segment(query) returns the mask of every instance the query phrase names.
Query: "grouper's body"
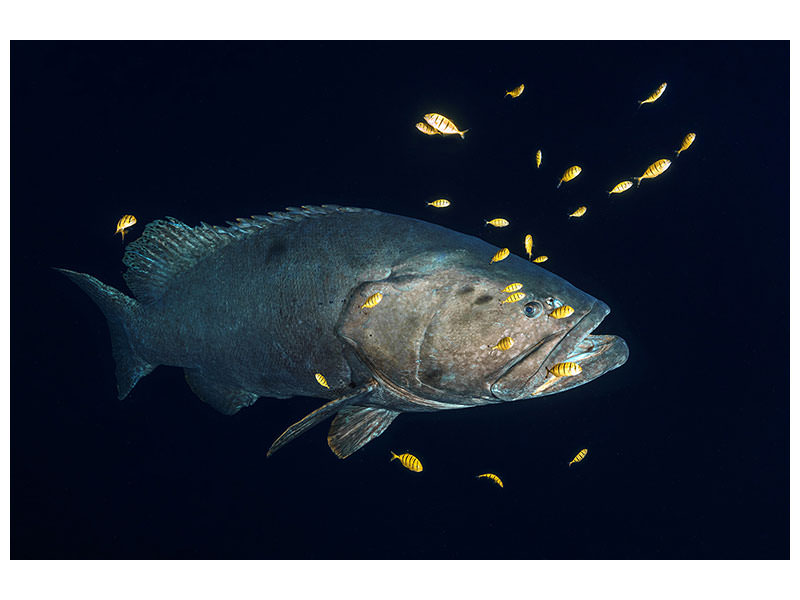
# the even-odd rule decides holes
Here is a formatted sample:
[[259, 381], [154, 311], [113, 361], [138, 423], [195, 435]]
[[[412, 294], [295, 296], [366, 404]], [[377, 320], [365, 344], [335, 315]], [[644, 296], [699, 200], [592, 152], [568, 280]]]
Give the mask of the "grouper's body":
[[[326, 404], [290, 429], [273, 445], [273, 451], [327, 417], [336, 415], [328, 441], [335, 453], [344, 458], [381, 433], [399, 413], [467, 407], [542, 395], [579, 385], [625, 362], [628, 349], [618, 337], [587, 335], [609, 310], [606, 306], [543, 269], [514, 256], [497, 265], [489, 262], [497, 249], [479, 239], [413, 219], [368, 210], [334, 207], [306, 207], [235, 222], [228, 227], [189, 227], [175, 220], [152, 222], [125, 253], [126, 279], [136, 301], [84, 274], [63, 271], [94, 298], [109, 320], [120, 397], [125, 397], [139, 379], [160, 364], [184, 368], [189, 385], [201, 399], [223, 413], [232, 414], [262, 397], [312, 396], [325, 399]], [[586, 360], [583, 379], [556, 382], [533, 358], [556, 357], [556, 351]], [[501, 306], [499, 290], [512, 281], [523, 282], [532, 302]], [[561, 323], [547, 317], [545, 300], [574, 306], [577, 318]], [[513, 336], [517, 345], [505, 354], [490, 347], [505, 334]], [[384, 299], [374, 308], [360, 308], [368, 297], [379, 290]], [[320, 386], [313, 375], [323, 373], [331, 389]], [[541, 308], [538, 315], [520, 311], [521, 306]]]

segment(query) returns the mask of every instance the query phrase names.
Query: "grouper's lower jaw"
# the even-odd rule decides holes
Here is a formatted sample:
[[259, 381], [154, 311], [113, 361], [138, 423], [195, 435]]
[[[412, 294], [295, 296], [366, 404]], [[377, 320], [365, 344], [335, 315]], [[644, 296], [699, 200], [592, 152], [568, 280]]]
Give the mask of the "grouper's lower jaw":
[[[500, 399], [508, 401], [547, 395], [564, 391], [588, 382], [601, 375], [622, 365], [627, 360], [629, 352], [627, 345], [621, 338], [611, 335], [593, 335], [589, 332], [594, 330], [611, 310], [603, 303], [598, 301], [563, 338], [555, 347], [536, 349], [525, 355], [524, 359], [516, 363], [491, 386], [492, 395]], [[580, 365], [582, 370], [579, 375], [564, 377], [556, 377], [547, 370], [560, 362], [574, 362]]]

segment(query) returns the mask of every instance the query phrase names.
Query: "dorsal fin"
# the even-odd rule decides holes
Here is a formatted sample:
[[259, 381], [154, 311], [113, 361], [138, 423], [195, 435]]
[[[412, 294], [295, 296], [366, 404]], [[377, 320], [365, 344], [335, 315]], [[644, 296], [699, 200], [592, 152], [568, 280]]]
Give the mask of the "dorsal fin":
[[318, 206], [289, 207], [283, 212], [274, 212], [228, 223], [228, 227], [212, 226], [205, 223], [193, 228], [171, 217], [149, 223], [140, 237], [128, 246], [122, 262], [129, 268], [123, 275], [127, 284], [139, 301], [146, 304], [158, 300], [170, 285], [170, 281], [178, 274], [186, 271], [204, 257], [224, 246], [253, 233], [305, 219], [340, 213], [363, 212], [379, 212], [368, 209], [324, 205]]

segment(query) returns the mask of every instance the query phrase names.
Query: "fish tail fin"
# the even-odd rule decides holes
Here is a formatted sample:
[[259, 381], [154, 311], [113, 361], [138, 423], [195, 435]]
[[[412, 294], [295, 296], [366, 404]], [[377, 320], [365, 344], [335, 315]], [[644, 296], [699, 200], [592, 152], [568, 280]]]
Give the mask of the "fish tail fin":
[[561, 184], [564, 181], [559, 181], [559, 183], [557, 185], [556, 189], [559, 189]]
[[637, 188], [639, 187], [641, 178], [633, 178], [636, 182]]
[[390, 462], [394, 460], [395, 459], [399, 459], [399, 456], [397, 455], [392, 451], [390, 451], [392, 458], [391, 457]]
[[470, 130], [468, 129], [466, 129], [462, 131], [459, 131], [459, 136], [460, 134], [461, 139], [464, 139], [464, 134]]
[[140, 305], [137, 301], [87, 274], [56, 268], [82, 289], [97, 305], [106, 317], [111, 337], [112, 352], [116, 365], [116, 375], [119, 400], [125, 398], [141, 377], [150, 373], [158, 365], [152, 365], [139, 356], [133, 348], [127, 329], [135, 319], [134, 313]]

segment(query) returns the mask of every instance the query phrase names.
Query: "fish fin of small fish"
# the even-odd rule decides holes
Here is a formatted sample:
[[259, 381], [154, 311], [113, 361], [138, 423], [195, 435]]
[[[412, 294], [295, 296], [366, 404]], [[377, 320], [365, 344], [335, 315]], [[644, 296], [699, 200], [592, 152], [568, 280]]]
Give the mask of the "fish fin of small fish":
[[384, 432], [392, 422], [400, 413], [396, 411], [380, 408], [374, 408], [352, 405], [340, 410], [333, 422], [328, 435], [328, 445], [337, 457], [344, 459]]
[[464, 130], [459, 132], [461, 139], [464, 139], [464, 134], [470, 130], [471, 129], [466, 129]]
[[281, 448], [321, 422], [347, 406], [351, 403], [374, 391], [377, 387], [377, 383], [373, 380], [345, 395], [335, 399], [323, 405], [286, 429], [272, 444], [267, 453], [268, 458]]
[[128, 333], [129, 328], [133, 325], [134, 315], [138, 302], [112, 287], [104, 284], [90, 275], [69, 270], [56, 268], [82, 289], [98, 306], [106, 318], [111, 336], [112, 352], [115, 361], [118, 396], [120, 400], [126, 397], [141, 377], [150, 373], [157, 365], [150, 364], [137, 354], [132, 347]]
[[332, 205], [289, 207], [283, 212], [273, 212], [266, 216], [257, 216], [228, 223], [228, 227], [213, 226], [204, 223], [194, 228], [172, 217], [148, 223], [141, 236], [127, 246], [123, 261], [128, 268], [124, 275], [125, 280], [139, 302], [147, 304], [158, 300], [169, 287], [175, 276], [189, 270], [202, 259], [230, 243], [243, 239], [250, 234], [262, 232], [274, 226], [284, 226], [310, 218], [320, 218], [329, 215], [356, 212], [376, 213], [377, 211]]
[[206, 376], [200, 369], [184, 369], [185, 378], [192, 391], [204, 402], [223, 414], [230, 415], [234, 414], [244, 407], [250, 406], [255, 403], [259, 396], [253, 392], [248, 392], [237, 386], [221, 383], [214, 378]]

